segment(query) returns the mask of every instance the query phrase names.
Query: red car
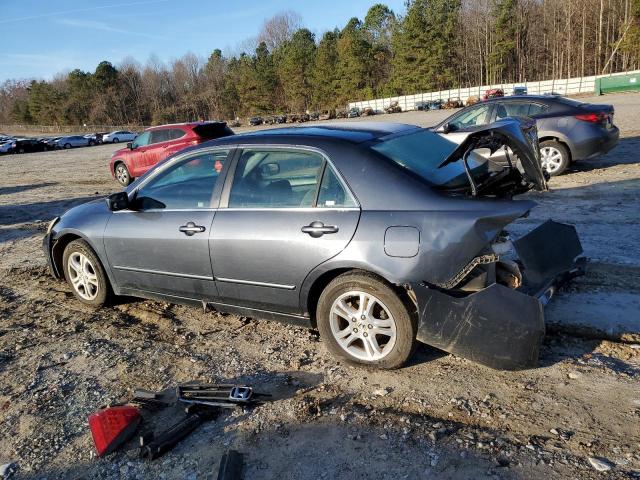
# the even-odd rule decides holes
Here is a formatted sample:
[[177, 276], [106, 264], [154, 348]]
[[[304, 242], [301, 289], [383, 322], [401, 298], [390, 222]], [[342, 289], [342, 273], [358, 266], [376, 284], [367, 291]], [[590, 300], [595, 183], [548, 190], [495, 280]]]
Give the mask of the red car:
[[504, 92], [502, 89], [498, 88], [492, 88], [494, 89], [490, 89], [486, 90], [482, 98], [484, 100], [490, 99], [491, 98], [504, 97]]
[[113, 153], [110, 163], [110, 169], [113, 177], [124, 186], [128, 185], [136, 178], [142, 175], [158, 163], [173, 154], [187, 147], [201, 143], [205, 141], [235, 134], [224, 122], [191, 122], [193, 123], [172, 124], [153, 127], [147, 129], [132, 142], [128, 143], [126, 148], [120, 149]]

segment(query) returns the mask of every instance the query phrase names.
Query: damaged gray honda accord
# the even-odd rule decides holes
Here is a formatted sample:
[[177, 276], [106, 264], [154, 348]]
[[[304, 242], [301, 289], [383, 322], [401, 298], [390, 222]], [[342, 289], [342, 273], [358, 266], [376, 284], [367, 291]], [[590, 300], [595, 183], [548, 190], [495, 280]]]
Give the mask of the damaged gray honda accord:
[[[277, 129], [221, 138], [180, 152], [147, 173], [122, 192], [74, 208], [51, 222], [43, 244], [53, 275], [67, 280], [82, 303], [100, 307], [113, 294], [198, 304], [222, 311], [287, 322], [318, 329], [328, 349], [346, 361], [382, 368], [398, 368], [407, 361], [419, 341], [494, 368], [517, 369], [536, 367], [540, 342], [544, 334], [544, 306], [559, 285], [582, 272], [581, 247], [574, 227], [549, 221], [519, 239], [511, 239], [503, 227], [528, 214], [535, 202], [511, 199], [515, 195], [548, 188], [540, 166], [535, 123], [525, 119], [505, 119], [475, 130], [460, 146], [431, 131], [408, 125], [366, 122]], [[512, 151], [518, 158], [513, 161], [502, 153], [500, 163], [477, 153], [480, 149]]]

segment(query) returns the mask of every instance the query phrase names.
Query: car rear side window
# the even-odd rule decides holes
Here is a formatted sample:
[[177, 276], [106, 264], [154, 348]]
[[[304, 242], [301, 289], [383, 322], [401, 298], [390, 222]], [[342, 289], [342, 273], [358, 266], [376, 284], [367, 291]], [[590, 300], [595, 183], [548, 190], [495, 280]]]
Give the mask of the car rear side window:
[[318, 195], [317, 207], [324, 208], [347, 207], [355, 207], [357, 206], [351, 195], [347, 192], [330, 165], [327, 165], [324, 172]]
[[166, 169], [154, 177], [140, 189], [136, 197], [141, 203], [142, 208], [191, 209], [213, 208], [216, 203], [213, 194], [220, 173], [228, 156], [228, 150], [219, 150], [215, 151], [203, 152], [191, 155]]
[[170, 130], [166, 129], [163, 129], [159, 130], [155, 130], [151, 131], [150, 143], [152, 144], [164, 142], [170, 140], [169, 136]]
[[533, 117], [541, 114], [548, 110], [549, 107], [546, 105], [534, 103], [531, 103], [529, 106], [528, 116]]
[[525, 102], [500, 102], [496, 104], [496, 120], [498, 120], [509, 117], [525, 117], [529, 115], [529, 103]]
[[168, 130], [168, 140], [175, 140], [180, 138], [184, 136], [186, 132], [180, 129], [172, 129]]
[[316, 192], [324, 161], [323, 157], [318, 153], [293, 150], [275, 150], [249, 149], [243, 151], [236, 168], [230, 194], [229, 207], [236, 208], [275, 208], [312, 207], [316, 196]]

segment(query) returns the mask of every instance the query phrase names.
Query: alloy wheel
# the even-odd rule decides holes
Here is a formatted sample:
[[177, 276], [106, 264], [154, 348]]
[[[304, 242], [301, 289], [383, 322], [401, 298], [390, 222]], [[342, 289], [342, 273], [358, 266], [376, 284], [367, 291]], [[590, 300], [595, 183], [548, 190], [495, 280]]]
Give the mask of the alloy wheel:
[[76, 251], [69, 256], [68, 265], [69, 278], [72, 285], [76, 292], [83, 298], [87, 300], [94, 300], [98, 294], [100, 286], [96, 270], [89, 258], [82, 253]]
[[116, 168], [116, 177], [119, 182], [124, 185], [126, 185], [128, 180], [128, 173], [126, 168], [123, 164], [119, 164]]
[[381, 360], [393, 350], [396, 340], [396, 323], [388, 308], [375, 296], [362, 291], [350, 291], [341, 295], [333, 302], [330, 314], [330, 324], [331, 332], [339, 346], [350, 355], [360, 360], [369, 361]]
[[542, 168], [546, 170], [550, 174], [557, 172], [561, 168], [563, 159], [562, 154], [557, 148], [550, 146], [546, 146], [540, 149], [541, 159], [541, 164]]

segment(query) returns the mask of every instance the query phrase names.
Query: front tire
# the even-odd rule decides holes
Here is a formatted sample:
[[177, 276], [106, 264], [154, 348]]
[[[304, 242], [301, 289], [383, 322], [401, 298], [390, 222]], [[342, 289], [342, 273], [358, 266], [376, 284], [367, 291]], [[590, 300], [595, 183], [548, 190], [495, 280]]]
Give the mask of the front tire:
[[119, 143], [119, 140], [116, 136], [114, 139], [113, 137], [112, 143]]
[[318, 329], [327, 349], [336, 356], [345, 359], [348, 363], [364, 365], [384, 369], [393, 369], [401, 367], [411, 356], [416, 346], [417, 316], [414, 307], [404, 298], [377, 276], [363, 272], [351, 272], [339, 276], [329, 283], [320, 296], [316, 312]]
[[567, 169], [570, 164], [570, 155], [566, 146], [558, 141], [552, 140], [547, 140], [540, 143], [540, 151], [542, 167], [551, 176], [556, 176], [562, 174]]
[[115, 175], [118, 182], [125, 187], [129, 185], [133, 180], [125, 164], [121, 162], [117, 164], [114, 169]]
[[67, 144], [64, 144], [64, 148], [66, 149], [70, 149], [71, 147], [71, 145], [69, 143], [65, 143]]
[[98, 257], [86, 241], [78, 239], [71, 242], [66, 246], [63, 256], [63, 262], [65, 277], [71, 287], [76, 298], [85, 304], [95, 307], [100, 307], [105, 304], [110, 294], [110, 287], [104, 270]]

